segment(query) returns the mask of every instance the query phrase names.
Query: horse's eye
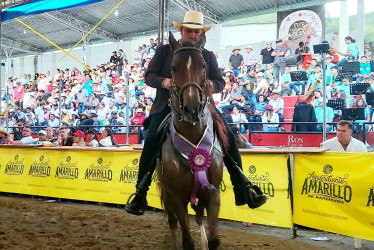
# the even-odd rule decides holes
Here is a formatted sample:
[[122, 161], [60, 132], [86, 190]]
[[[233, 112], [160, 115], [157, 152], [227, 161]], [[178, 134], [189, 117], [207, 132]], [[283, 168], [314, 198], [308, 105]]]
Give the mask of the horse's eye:
[[176, 71], [176, 67], [175, 66], [171, 66], [171, 69], [174, 73]]

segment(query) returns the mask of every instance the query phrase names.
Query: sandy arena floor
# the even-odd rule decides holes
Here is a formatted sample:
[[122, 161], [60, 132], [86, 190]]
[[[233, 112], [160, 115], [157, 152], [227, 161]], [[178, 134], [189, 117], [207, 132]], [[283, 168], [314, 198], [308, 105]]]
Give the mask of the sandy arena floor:
[[[65, 201], [61, 202], [23, 196], [4, 194], [0, 194], [0, 249], [142, 249], [171, 249], [171, 235], [164, 214], [159, 211], [147, 211], [145, 215], [140, 217], [129, 215], [124, 211], [123, 206], [87, 204], [80, 202]], [[315, 231], [302, 230], [297, 233], [301, 236], [293, 240], [291, 230], [257, 225], [246, 227], [243, 223], [221, 220], [220, 225], [221, 244], [220, 249], [334, 249], [353, 249], [353, 239], [346, 237]], [[196, 248], [200, 250], [200, 234], [194, 221], [191, 216], [192, 230]], [[330, 242], [317, 242], [309, 239], [317, 236], [326, 236], [330, 238]], [[374, 249], [374, 243], [365, 241], [362, 245], [364, 249]]]

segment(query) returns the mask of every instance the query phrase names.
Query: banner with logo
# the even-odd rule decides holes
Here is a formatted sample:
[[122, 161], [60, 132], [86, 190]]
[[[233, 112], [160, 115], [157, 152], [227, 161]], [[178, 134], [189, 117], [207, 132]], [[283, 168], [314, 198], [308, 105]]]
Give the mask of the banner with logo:
[[[296, 56], [295, 51], [299, 46], [300, 41], [305, 43], [309, 40], [309, 44], [308, 46], [313, 55], [313, 45], [320, 44], [324, 38], [325, 16], [324, 5], [319, 6], [314, 6], [306, 8], [289, 10], [277, 12], [277, 29], [278, 35], [277, 39], [282, 39], [284, 46], [289, 49], [286, 55], [287, 60], [287, 64], [296, 65]], [[308, 40], [308, 36], [310, 37]]]
[[[129, 196], [134, 192], [138, 174], [140, 152], [91, 151], [29, 149], [25, 148], [1, 148], [0, 163], [0, 191], [5, 192], [71, 199], [119, 204], [125, 204]], [[289, 192], [288, 187], [287, 155], [281, 155], [242, 154], [244, 172], [250, 180], [258, 185], [269, 198], [266, 204], [255, 210], [250, 209], [246, 206], [236, 207], [229, 174], [225, 171], [221, 187], [221, 203], [220, 218], [283, 227], [291, 227], [292, 223]], [[147, 199], [150, 206], [161, 209], [160, 198], [156, 176], [154, 175]], [[195, 213], [190, 209], [191, 214]]]
[[296, 154], [294, 166], [294, 223], [309, 227], [341, 234], [368, 240], [374, 240], [374, 153], [344, 153], [324, 152], [326, 153], [316, 155], [310, 154]]

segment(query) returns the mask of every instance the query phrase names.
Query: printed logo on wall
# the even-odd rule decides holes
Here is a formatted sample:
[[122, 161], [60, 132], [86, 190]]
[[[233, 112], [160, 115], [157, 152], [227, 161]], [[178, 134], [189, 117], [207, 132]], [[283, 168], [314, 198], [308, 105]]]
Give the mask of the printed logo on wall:
[[138, 164], [138, 160], [137, 158], [133, 160], [131, 165], [127, 164], [121, 169], [120, 177], [119, 182], [130, 183], [135, 184], [137, 181], [139, 165]]
[[67, 156], [65, 160], [65, 162], [60, 162], [56, 169], [55, 177], [61, 179], [73, 179], [71, 180], [78, 178], [79, 174], [78, 165], [78, 161], [74, 162], [75, 163], [71, 162], [71, 157], [69, 156]]
[[259, 187], [262, 191], [262, 192], [270, 197], [274, 197], [274, 186], [270, 180], [270, 176], [269, 172], [267, 172], [264, 174], [256, 174], [257, 171], [255, 166], [254, 165], [250, 165], [248, 168], [248, 172], [249, 172], [248, 178], [251, 182]]
[[49, 177], [50, 175], [51, 168], [50, 165], [50, 160], [44, 161], [44, 157], [42, 154], [39, 159], [39, 162], [35, 161], [31, 164], [28, 175], [30, 176], [37, 177]]
[[322, 169], [323, 174], [319, 175], [314, 171], [307, 176], [304, 181], [302, 188], [301, 195], [308, 195], [309, 198], [329, 201], [342, 204], [351, 202], [352, 196], [352, 189], [348, 182], [349, 174], [345, 174], [342, 176], [333, 176], [333, 169], [332, 165], [327, 164]]
[[324, 36], [323, 26], [325, 22], [324, 15], [324, 10], [323, 6], [315, 6], [309, 8], [293, 10], [290, 10], [278, 12], [278, 35], [277, 39], [282, 39], [284, 45], [288, 50], [286, 54], [287, 62], [289, 64], [296, 64], [296, 57], [295, 50], [299, 47], [299, 43], [302, 42], [307, 43], [311, 53], [313, 54], [313, 45], [321, 43]]
[[24, 170], [24, 159], [19, 160], [19, 156], [17, 155], [15, 155], [14, 160], [9, 160], [5, 167], [4, 174], [11, 175], [22, 175]]
[[111, 162], [104, 164], [103, 165], [103, 160], [100, 156], [97, 160], [97, 164], [93, 163], [86, 169], [85, 174], [85, 179], [89, 180], [90, 181], [96, 181], [107, 182], [112, 180], [112, 178], [113, 174], [111, 168], [110, 170]]

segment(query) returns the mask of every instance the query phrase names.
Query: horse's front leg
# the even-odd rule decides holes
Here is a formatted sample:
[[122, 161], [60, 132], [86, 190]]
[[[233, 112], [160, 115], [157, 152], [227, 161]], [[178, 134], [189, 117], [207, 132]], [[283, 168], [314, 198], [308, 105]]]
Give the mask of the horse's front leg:
[[219, 219], [218, 219], [220, 203], [220, 197], [219, 190], [211, 190], [209, 193], [209, 197], [207, 207], [207, 217], [209, 229], [208, 246], [209, 250], [213, 250], [217, 249], [219, 245], [218, 230], [218, 223]]
[[164, 197], [164, 206], [166, 211], [168, 215], [168, 223], [171, 231], [172, 237], [172, 246], [173, 250], [177, 250], [178, 249], [177, 242], [177, 222], [178, 224], [177, 218], [174, 211], [174, 207], [173, 203], [170, 198], [170, 194], [165, 194]]
[[193, 250], [194, 248], [194, 242], [191, 235], [190, 230], [189, 218], [187, 208], [187, 206], [182, 204], [182, 202], [178, 199], [174, 204], [174, 210], [179, 222], [181, 228], [182, 238], [182, 246], [184, 250]]

